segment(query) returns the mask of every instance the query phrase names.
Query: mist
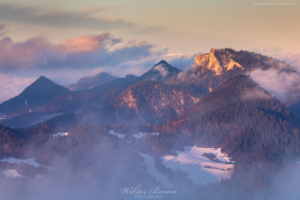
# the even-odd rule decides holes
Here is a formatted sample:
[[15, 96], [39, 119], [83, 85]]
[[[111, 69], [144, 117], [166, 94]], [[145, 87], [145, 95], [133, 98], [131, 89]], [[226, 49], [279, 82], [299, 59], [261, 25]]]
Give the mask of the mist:
[[274, 96], [282, 101], [288, 105], [291, 105], [299, 99], [300, 95], [299, 96], [300, 86], [300, 77], [299, 73], [282, 71], [278, 69], [273, 69], [265, 70], [257, 69], [250, 72], [250, 75], [253, 79], [256, 82], [262, 87], [272, 94]]

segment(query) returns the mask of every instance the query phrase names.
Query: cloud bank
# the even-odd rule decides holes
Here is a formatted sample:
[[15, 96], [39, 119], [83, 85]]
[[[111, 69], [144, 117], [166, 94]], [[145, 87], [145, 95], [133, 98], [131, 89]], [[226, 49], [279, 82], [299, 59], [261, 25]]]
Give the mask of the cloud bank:
[[0, 73], [3, 83], [0, 89], [2, 95], [0, 102], [13, 97], [19, 93], [35, 79], [42, 75], [46, 76], [60, 84], [68, 84], [76, 81], [83, 76], [94, 74], [98, 72], [105, 71], [117, 75], [133, 73], [138, 75], [156, 62], [156, 58], [163, 54], [165, 51], [156, 51], [154, 45], [144, 41], [124, 41], [120, 38], [116, 38], [111, 34], [106, 32], [98, 35], [82, 35], [74, 38], [63, 40], [56, 44], [50, 42], [48, 38], [40, 36], [20, 42], [14, 42], [10, 37], [5, 37], [0, 40]]
[[0, 6], [0, 17], [1, 21], [5, 21], [10, 22], [27, 24], [40, 25], [53, 27], [60, 28], [87, 28], [97, 30], [117, 29], [122, 28], [132, 28], [134, 25], [121, 19], [112, 17], [97, 17], [92, 15], [106, 9], [114, 9], [117, 7], [90, 7], [81, 11], [72, 12], [68, 12], [56, 11], [45, 13], [40, 13], [39, 9], [32, 7], [25, 7], [12, 4], [5, 4], [1, 3]]
[[[95, 68], [101, 66], [115, 66], [123, 62], [130, 60], [138, 60], [153, 55], [152, 49], [153, 45], [146, 42], [136, 42], [131, 41], [123, 44], [121, 39], [115, 38], [109, 33], [104, 33], [99, 35], [84, 35], [71, 39], [61, 41], [59, 44], [52, 44], [46, 37], [39, 37], [28, 39], [27, 41], [14, 43], [9, 37], [4, 37], [0, 42], [0, 69], [5, 70], [25, 69], [34, 68], [54, 69], [63, 68]], [[117, 46], [118, 43], [120, 45], [112, 51], [110, 47]]]
[[298, 101], [299, 101], [300, 93], [300, 73], [282, 71], [275, 69], [272, 68], [268, 70], [257, 69], [250, 72], [250, 75], [254, 81], [258, 83], [258, 84], [284, 103], [286, 103], [288, 107], [289, 106]]
[[298, 71], [299, 73], [300, 71], [300, 51], [296, 52], [292, 52], [287, 54], [276, 55], [277, 57], [285, 62], [286, 62], [295, 67]]

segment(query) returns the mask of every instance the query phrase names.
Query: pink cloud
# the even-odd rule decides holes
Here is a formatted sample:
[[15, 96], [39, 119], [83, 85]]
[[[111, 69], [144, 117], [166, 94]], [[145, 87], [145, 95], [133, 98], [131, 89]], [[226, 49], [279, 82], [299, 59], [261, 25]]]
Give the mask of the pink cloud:
[[64, 68], [74, 68], [78, 69], [83, 68], [95, 68], [101, 66], [115, 66], [126, 61], [132, 60], [136, 60], [147, 57], [152, 56], [153, 52], [151, 50], [153, 46], [147, 42], [143, 41], [142, 42], [132, 41], [125, 43], [120, 39], [116, 38], [109, 33], [105, 33], [98, 35], [84, 35], [69, 39], [64, 40], [57, 44], [51, 43], [47, 38], [40, 36], [41, 37], [32, 38], [24, 42], [14, 42], [8, 37], [4, 37], [0, 42], [0, 69], [6, 70], [23, 69], [33, 69], [37, 68], [41, 69]]
[[[58, 52], [59, 49], [55, 46], [51, 45], [47, 38], [42, 37], [38, 37], [30, 39], [24, 42], [15, 43], [8, 37], [4, 37], [0, 42], [0, 68], [6, 69], [8, 68], [12, 69], [17, 68], [28, 68], [33, 67], [37, 64], [39, 64], [40, 63], [35, 63], [35, 60], [37, 56], [43, 54], [44, 52], [53, 53]], [[43, 61], [42, 59], [41, 62]]]
[[268, 70], [256, 69], [250, 72], [250, 75], [255, 82], [256, 82], [262, 87], [268, 91], [271, 95], [275, 96], [284, 103], [289, 106], [292, 105], [300, 99], [300, 74], [298, 73], [293, 72], [281, 71], [277, 69], [272, 69], [272, 68]]
[[293, 52], [285, 54], [276, 55], [276, 57], [277, 57], [282, 60], [288, 63], [293, 66], [300, 72], [300, 51], [296, 51], [298, 52]]
[[80, 28], [98, 30], [106, 30], [123, 28], [127, 29], [136, 27], [135, 25], [129, 22], [123, 20], [119, 18], [100, 16], [95, 16], [94, 14], [104, 10], [111, 9], [120, 8], [122, 7], [111, 6], [99, 6], [91, 7], [84, 9], [80, 11], [67, 12], [54, 10], [46, 13], [41, 12], [41, 9], [36, 7], [27, 7], [16, 5], [17, 4], [0, 3], [0, 19], [3, 21], [18, 23], [26, 24], [30, 24], [63, 28]]
[[99, 50], [103, 49], [105, 47], [105, 43], [104, 42], [108, 40], [112, 37], [109, 33], [103, 33], [105, 34], [97, 35], [85, 35], [77, 37], [72, 39], [66, 40], [61, 41], [59, 45], [63, 47], [67, 52], [88, 52], [92, 51]]

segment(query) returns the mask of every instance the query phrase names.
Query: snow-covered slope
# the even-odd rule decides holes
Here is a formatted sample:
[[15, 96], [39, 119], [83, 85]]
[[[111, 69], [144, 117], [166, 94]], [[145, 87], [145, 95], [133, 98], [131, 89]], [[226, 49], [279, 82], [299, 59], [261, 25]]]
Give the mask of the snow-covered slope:
[[15, 169], [10, 169], [8, 170], [4, 170], [3, 169], [2, 174], [4, 174], [6, 178], [15, 178], [24, 177], [24, 176], [19, 174]]
[[42, 165], [35, 161], [35, 158], [23, 159], [19, 159], [11, 157], [9, 158], [7, 158], [0, 160], [0, 162], [6, 162], [14, 164], [15, 163], [19, 164], [23, 163], [21, 162], [26, 163], [37, 168], [38, 167], [40, 166], [45, 167], [49, 169], [53, 169], [51, 167], [47, 167]]
[[212, 148], [207, 148], [192, 146], [194, 147], [185, 147], [185, 152], [177, 151], [177, 156], [168, 155], [163, 157], [163, 161], [162, 163], [165, 167], [169, 168], [174, 171], [179, 170], [185, 172], [189, 174], [189, 178], [196, 184], [200, 183], [205, 184], [209, 181], [210, 182], [216, 182], [223, 178], [224, 179], [229, 178], [233, 172], [234, 164], [230, 162], [230, 158], [225, 154], [221, 152], [221, 148], [216, 149]]

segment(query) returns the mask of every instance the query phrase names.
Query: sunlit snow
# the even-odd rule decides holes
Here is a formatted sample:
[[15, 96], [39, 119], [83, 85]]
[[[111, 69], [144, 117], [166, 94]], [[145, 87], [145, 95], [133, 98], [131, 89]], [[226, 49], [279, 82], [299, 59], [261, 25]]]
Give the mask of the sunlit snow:
[[3, 169], [2, 174], [4, 174], [6, 178], [13, 178], [24, 177], [24, 176], [19, 174], [15, 169], [10, 169], [8, 170], [4, 170]]
[[[233, 172], [234, 164], [230, 163], [229, 165], [230, 160], [228, 156], [221, 152], [221, 148], [216, 149], [212, 148], [207, 148], [192, 146], [194, 147], [185, 147], [185, 152], [177, 151], [178, 156], [168, 155], [163, 157], [162, 163], [165, 167], [169, 168], [174, 171], [179, 170], [187, 173], [189, 178], [196, 184], [200, 183], [205, 184], [209, 181], [210, 182], [216, 182], [222, 179], [229, 179]], [[214, 161], [202, 155], [205, 153], [210, 154], [215, 156]]]
[[59, 132], [57, 133], [52, 135], [53, 137], [62, 136], [60, 137], [67, 136], [68, 136], [68, 132]]

